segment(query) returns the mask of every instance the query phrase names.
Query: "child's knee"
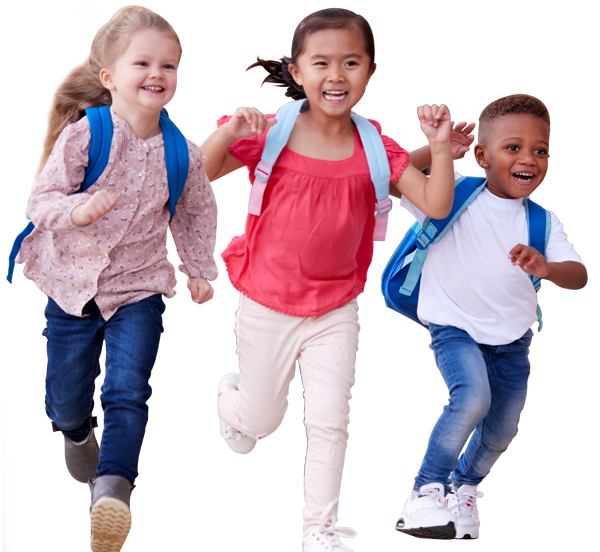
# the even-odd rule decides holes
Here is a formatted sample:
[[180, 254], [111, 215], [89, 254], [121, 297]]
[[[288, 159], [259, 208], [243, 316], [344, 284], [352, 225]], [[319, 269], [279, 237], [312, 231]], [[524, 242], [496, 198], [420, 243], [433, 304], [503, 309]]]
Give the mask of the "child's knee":
[[284, 411], [282, 412], [277, 409], [264, 410], [244, 413], [245, 412], [240, 412], [240, 418], [245, 421], [245, 424], [249, 431], [249, 435], [253, 435], [258, 439], [263, 439], [276, 432], [281, 425], [287, 411], [287, 404]]
[[475, 385], [466, 385], [451, 394], [449, 409], [461, 412], [476, 424], [487, 415], [491, 406], [491, 393], [489, 388], [482, 387]]

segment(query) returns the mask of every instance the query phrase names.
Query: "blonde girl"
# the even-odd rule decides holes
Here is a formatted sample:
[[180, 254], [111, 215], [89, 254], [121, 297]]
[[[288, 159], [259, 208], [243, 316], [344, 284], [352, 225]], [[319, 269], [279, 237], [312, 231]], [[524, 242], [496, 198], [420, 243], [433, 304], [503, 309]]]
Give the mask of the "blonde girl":
[[[304, 389], [307, 441], [303, 552], [350, 552], [338, 537], [355, 535], [354, 530], [335, 527], [348, 431], [350, 390], [354, 382], [354, 369], [359, 333], [357, 297], [363, 290], [373, 253], [375, 194], [363, 146], [350, 112], [361, 99], [376, 68], [374, 42], [370, 26], [363, 17], [345, 9], [325, 9], [310, 15], [297, 26], [292, 43], [292, 56], [279, 62], [258, 60], [271, 74], [266, 80], [287, 88], [286, 96], [308, 102], [297, 119], [288, 142], [276, 162], [263, 197], [261, 216], [248, 215], [245, 235], [234, 239], [223, 254], [232, 284], [242, 293], [236, 320], [239, 374], [227, 374], [219, 384], [218, 410], [223, 437], [235, 452], [249, 453], [257, 441], [274, 432], [286, 412], [288, 390], [298, 360]], [[436, 219], [447, 215], [451, 207], [454, 185], [449, 113], [445, 105], [419, 108], [421, 126], [430, 143], [432, 161], [430, 180], [409, 163], [409, 154], [390, 138], [381, 136], [391, 171], [390, 185], [399, 194], [405, 194], [425, 212]], [[219, 129], [202, 145], [208, 178], [214, 180], [246, 165], [252, 182], [265, 145], [266, 130], [277, 122], [254, 109], [240, 107], [232, 117], [221, 118]]]
[[[29, 201], [28, 214], [36, 229], [23, 241], [17, 261], [27, 263], [25, 273], [48, 297], [46, 330], [48, 361], [46, 383], [46, 409], [55, 429], [64, 433], [66, 466], [77, 481], [88, 482], [92, 491], [91, 520], [91, 547], [94, 552], [118, 552], [126, 539], [131, 523], [129, 500], [138, 471], [138, 460], [148, 417], [147, 401], [152, 391], [149, 382], [163, 328], [162, 317], [165, 307], [162, 296], [174, 297], [176, 280], [173, 266], [167, 261], [166, 232], [170, 227], [182, 264], [179, 269], [189, 277], [188, 287], [196, 304], [212, 299], [211, 280], [218, 276], [213, 256], [217, 211], [199, 147], [188, 141], [189, 167], [184, 189], [171, 218], [168, 207], [169, 189], [160, 119], [162, 109], [174, 96], [182, 47], [174, 30], [160, 15], [139, 6], [128, 6], [118, 11], [96, 34], [88, 60], [69, 75], [56, 93], [39, 174]], [[93, 186], [78, 194], [89, 158], [90, 125], [83, 109], [94, 106], [110, 106], [113, 135], [107, 167]], [[101, 399], [105, 417], [100, 447], [95, 439], [93, 411], [94, 382], [100, 371], [99, 358], [104, 343], [106, 350], [106, 370]]]

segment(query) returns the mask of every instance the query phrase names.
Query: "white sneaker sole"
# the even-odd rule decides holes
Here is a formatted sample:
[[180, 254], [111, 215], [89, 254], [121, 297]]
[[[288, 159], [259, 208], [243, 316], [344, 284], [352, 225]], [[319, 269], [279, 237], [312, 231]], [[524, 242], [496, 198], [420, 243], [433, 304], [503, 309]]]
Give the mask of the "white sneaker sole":
[[471, 526], [462, 526], [459, 524], [457, 524], [456, 529], [456, 539], [466, 539], [464, 540], [473, 539], [477, 539], [479, 536], [479, 524]]

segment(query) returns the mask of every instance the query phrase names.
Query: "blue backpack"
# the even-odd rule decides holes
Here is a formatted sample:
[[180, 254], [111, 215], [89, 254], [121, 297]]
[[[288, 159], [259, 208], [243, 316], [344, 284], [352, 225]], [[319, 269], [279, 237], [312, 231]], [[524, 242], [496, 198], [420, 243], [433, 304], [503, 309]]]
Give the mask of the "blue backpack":
[[[188, 174], [189, 166], [189, 153], [187, 144], [183, 135], [163, 110], [160, 115], [160, 125], [164, 140], [165, 154], [165, 161], [169, 186], [169, 211], [172, 218], [177, 203], [183, 191]], [[85, 170], [85, 177], [80, 187], [75, 193], [80, 193], [86, 190], [97, 181], [104, 171], [108, 163], [113, 135], [112, 119], [110, 113], [110, 105], [100, 107], [92, 107], [85, 110], [90, 125], [91, 139], [88, 153], [89, 157], [88, 165]], [[30, 222], [27, 226], [16, 238], [9, 256], [9, 267], [7, 279], [11, 284], [15, 265], [15, 260], [20, 250], [22, 242], [34, 229], [34, 225]]]
[[[456, 183], [453, 205], [450, 213], [446, 218], [438, 220], [427, 217], [421, 225], [418, 221], [411, 227], [390, 259], [382, 275], [382, 292], [388, 307], [424, 326], [417, 316], [417, 309], [422, 269], [427, 255], [429, 245], [438, 242], [452, 225], [486, 185], [485, 178], [461, 177]], [[545, 255], [546, 248], [551, 227], [550, 213], [527, 198], [524, 201], [530, 246]], [[536, 292], [540, 289], [541, 282], [539, 277], [529, 276]], [[538, 332], [542, 327], [542, 316], [539, 304], [537, 308]]]
[[[389, 190], [391, 173], [386, 151], [381, 136], [374, 125], [364, 118], [352, 112], [351, 118], [359, 133], [366, 155], [376, 195], [376, 205], [377, 219], [373, 239], [379, 241], [385, 240], [388, 219], [387, 216], [392, 207], [392, 203], [389, 197]], [[252, 187], [248, 210], [249, 214], [260, 216], [264, 192], [275, 162], [288, 141], [298, 116], [309, 108], [309, 101], [304, 99], [284, 104], [277, 113], [277, 124], [269, 129], [261, 159], [255, 170], [255, 181]]]

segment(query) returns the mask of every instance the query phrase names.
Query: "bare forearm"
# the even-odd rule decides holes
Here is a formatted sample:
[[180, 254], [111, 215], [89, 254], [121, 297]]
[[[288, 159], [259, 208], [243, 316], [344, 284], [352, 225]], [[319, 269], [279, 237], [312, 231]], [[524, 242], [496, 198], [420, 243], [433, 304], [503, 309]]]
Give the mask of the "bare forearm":
[[421, 171], [431, 166], [431, 150], [429, 145], [427, 145], [411, 152], [410, 153], [410, 160], [413, 165], [416, 168]]
[[227, 130], [226, 124], [224, 124], [211, 135], [206, 140], [201, 146], [202, 155], [207, 159], [204, 164], [204, 168], [209, 181], [213, 181], [225, 175], [222, 170], [224, 166], [228, 149], [236, 140]]
[[548, 263], [548, 267], [550, 271], [546, 279], [552, 282], [562, 288], [575, 290], [583, 288], [587, 282], [587, 271], [584, 265], [578, 262], [572, 261], [566, 261], [561, 263], [551, 262]]
[[425, 198], [425, 203], [428, 207], [428, 210], [424, 212], [433, 218], [443, 218], [447, 216], [451, 210], [454, 194], [454, 169], [451, 148], [449, 143], [435, 143], [430, 146], [431, 156], [431, 174], [426, 183], [424, 192]]

